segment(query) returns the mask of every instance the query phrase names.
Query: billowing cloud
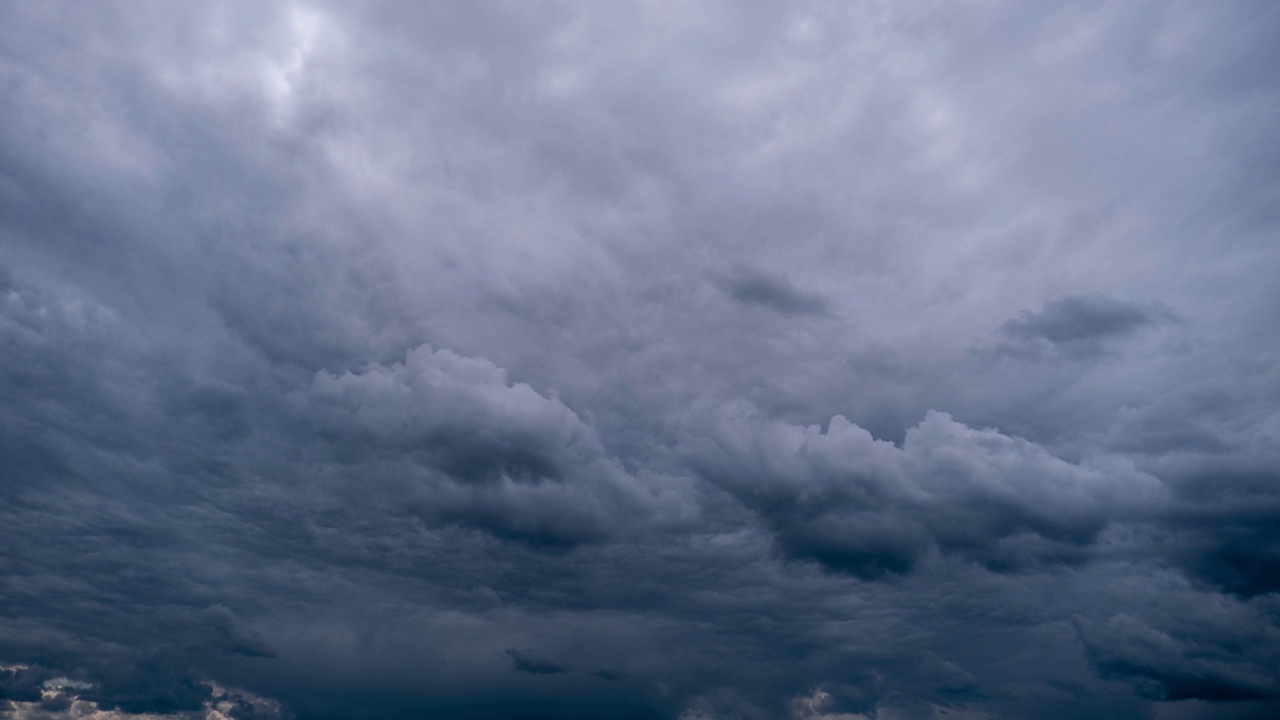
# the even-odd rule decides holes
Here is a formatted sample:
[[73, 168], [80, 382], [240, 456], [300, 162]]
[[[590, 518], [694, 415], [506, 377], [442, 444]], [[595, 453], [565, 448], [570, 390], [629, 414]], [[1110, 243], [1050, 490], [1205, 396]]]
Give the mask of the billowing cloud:
[[993, 569], [1017, 569], [1038, 561], [1069, 562], [1081, 555], [1112, 519], [1129, 519], [1152, 511], [1162, 498], [1159, 481], [1121, 464], [1073, 464], [1034, 444], [993, 430], [974, 430], [936, 411], [908, 431], [901, 447], [879, 440], [841, 416], [832, 418], [826, 429], [760, 422], [741, 416], [726, 418], [714, 440], [691, 441], [690, 455], [703, 474], [753, 508], [771, 528], [784, 552], [867, 578], [910, 571], [925, 553], [935, 548], [980, 562]]
[[688, 510], [669, 488], [647, 488], [607, 454], [593, 430], [559, 400], [540, 395], [525, 383], [510, 383], [504, 371], [489, 362], [420, 347], [410, 351], [403, 363], [372, 366], [338, 375], [319, 372], [307, 388], [291, 394], [295, 417], [315, 434], [306, 441], [309, 462], [327, 466], [359, 483], [372, 474], [403, 474], [423, 512], [466, 521], [504, 536], [555, 544], [596, 540], [666, 512], [676, 521]]

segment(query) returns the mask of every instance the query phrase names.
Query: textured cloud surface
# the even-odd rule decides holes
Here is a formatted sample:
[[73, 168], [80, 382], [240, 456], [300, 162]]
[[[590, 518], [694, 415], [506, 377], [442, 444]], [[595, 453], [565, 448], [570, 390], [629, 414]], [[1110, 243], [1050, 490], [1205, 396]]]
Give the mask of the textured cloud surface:
[[667, 718], [671, 720], [1032, 717], [1273, 718], [1280, 707], [1280, 213], [1280, 8], [1265, 2], [860, 3], [261, 2], [0, 4], [0, 718]]
[[931, 412], [920, 424], [908, 430], [901, 448], [875, 438], [840, 415], [832, 419], [825, 434], [816, 427], [775, 426], [756, 430], [737, 427], [712, 440], [716, 448], [694, 462], [708, 477], [764, 516], [787, 552], [871, 579], [887, 573], [908, 573], [931, 546], [975, 559], [994, 569], [1010, 570], [1045, 554], [1056, 561], [1068, 561], [1073, 550], [1092, 544], [1111, 519], [1157, 511], [1161, 492], [1158, 481], [1119, 464], [1091, 467], [1067, 463], [1037, 445], [990, 430], [973, 430], [940, 413]]

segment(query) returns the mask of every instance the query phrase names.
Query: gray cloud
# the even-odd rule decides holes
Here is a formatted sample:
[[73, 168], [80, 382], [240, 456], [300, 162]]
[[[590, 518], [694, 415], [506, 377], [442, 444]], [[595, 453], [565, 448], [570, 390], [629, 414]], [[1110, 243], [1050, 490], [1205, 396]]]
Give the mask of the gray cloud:
[[605, 452], [594, 431], [557, 399], [544, 397], [523, 383], [511, 384], [502, 370], [488, 362], [422, 347], [412, 350], [401, 364], [372, 366], [340, 376], [318, 373], [308, 388], [291, 396], [297, 417], [316, 433], [307, 443], [309, 462], [335, 463], [358, 475], [371, 466], [405, 474], [405, 479], [420, 482], [418, 502], [425, 510], [487, 528], [500, 535], [556, 544], [596, 540], [665, 512], [677, 521], [691, 512], [671, 488], [655, 487], [650, 491]]
[[1211, 700], [1252, 700], [1273, 698], [1278, 691], [1274, 679], [1257, 668], [1241, 662], [1228, 648], [1191, 644], [1149, 627], [1129, 615], [1117, 614], [1100, 626], [1076, 617], [1076, 626], [1090, 660], [1104, 677], [1132, 681], [1144, 696], [1168, 700], [1204, 699]]
[[[1280, 526], [1276, 520], [1276, 510], [1280, 505], [1280, 495], [1276, 491], [1276, 475], [1269, 467], [1231, 467], [1222, 463], [1185, 461], [1194, 468], [1176, 480], [1177, 502], [1164, 518], [1164, 529], [1173, 561], [1183, 566], [1194, 577], [1230, 593], [1248, 597], [1280, 592], [1276, 574], [1280, 567]], [[1224, 494], [1220, 489], [1225, 483], [1232, 491]]]
[[1169, 322], [1175, 317], [1170, 311], [1158, 305], [1145, 306], [1099, 295], [1062, 297], [1047, 302], [1040, 312], [1024, 312], [1021, 316], [1005, 323], [1000, 329], [1012, 347], [1031, 353], [1044, 346], [1069, 356], [1086, 356], [1099, 354], [1111, 343], [1121, 340], [1151, 326]]
[[526, 673], [535, 674], [556, 674], [568, 672], [569, 668], [566, 666], [530, 650], [518, 650], [510, 647], [504, 652], [511, 660], [515, 670]]
[[1275, 204], [1280, 14], [1263, 3], [918, 5], [565, 4], [256, 3], [222, 0], [197, 7], [42, 3], [0, 9], [0, 558], [0, 686], [15, 717], [141, 712], [250, 718], [565, 718], [1080, 717], [1274, 717], [1280, 378]]
[[988, 430], [973, 430], [940, 413], [932, 413], [908, 432], [902, 447], [873, 439], [868, 432], [837, 415], [826, 429], [757, 423], [740, 417], [727, 419], [715, 441], [697, 443], [688, 451], [703, 474], [753, 508], [770, 524], [784, 552], [867, 578], [910, 571], [925, 552], [934, 547], [981, 562], [993, 569], [1017, 569], [1029, 563], [1069, 561], [1095, 540], [1112, 519], [1148, 512], [1162, 500], [1159, 481], [1123, 466], [1092, 467], [1067, 463], [1032, 443]]
[[733, 299], [743, 303], [758, 305], [789, 315], [801, 315], [824, 314], [826, 310], [826, 301], [819, 295], [802, 291], [794, 286], [790, 280], [784, 276], [774, 276], [748, 268], [739, 268], [737, 272], [722, 282], [723, 290]]

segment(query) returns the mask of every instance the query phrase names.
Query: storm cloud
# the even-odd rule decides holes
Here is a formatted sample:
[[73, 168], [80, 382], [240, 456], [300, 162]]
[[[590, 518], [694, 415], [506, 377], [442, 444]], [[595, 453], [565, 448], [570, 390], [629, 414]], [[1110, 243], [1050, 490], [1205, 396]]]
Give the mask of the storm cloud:
[[1268, 3], [805, 3], [774, 7], [724, 3], [218, 2], [189, 6], [113, 2], [0, 4], [0, 540], [0, 716], [18, 718], [631, 718], [1265, 718], [1280, 714], [1280, 295], [1280, 53], [1280, 10]]
[[1016, 568], [1041, 556], [1061, 563], [1092, 543], [1111, 520], [1148, 514], [1161, 505], [1160, 482], [1122, 465], [1087, 466], [1069, 463], [1028, 442], [992, 431], [971, 429], [935, 411], [908, 431], [901, 447], [878, 440], [840, 415], [830, 420], [827, 430], [781, 425], [754, 427], [735, 417], [706, 449], [692, 449], [694, 467], [765, 517], [786, 552], [867, 578], [909, 571], [927, 550], [934, 548], [968, 557], [996, 570]]

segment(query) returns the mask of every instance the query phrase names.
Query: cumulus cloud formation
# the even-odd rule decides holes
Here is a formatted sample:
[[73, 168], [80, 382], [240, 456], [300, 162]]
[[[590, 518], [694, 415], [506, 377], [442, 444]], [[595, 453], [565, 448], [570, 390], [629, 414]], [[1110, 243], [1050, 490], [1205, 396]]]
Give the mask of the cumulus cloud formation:
[[1036, 561], [1065, 562], [1079, 555], [1111, 521], [1152, 512], [1160, 502], [1161, 486], [1156, 479], [1114, 462], [1096, 467], [1066, 462], [1032, 443], [991, 430], [973, 430], [942, 413], [930, 412], [920, 424], [908, 430], [901, 448], [875, 438], [840, 415], [832, 418], [825, 432], [815, 426], [753, 424], [740, 416], [726, 422], [719, 436], [690, 451], [704, 475], [757, 511], [773, 529], [781, 547], [788, 553], [867, 578], [910, 571], [924, 553], [933, 547], [980, 562], [995, 570], [1011, 570]]
[[244, 2], [144, 6], [111, 1], [0, 4], [0, 553], [0, 716], [19, 718], [647, 718], [1271, 718], [1280, 713], [1280, 474], [1280, 286], [1278, 10], [1269, 3], [1057, 2], [790, 4]]
[[412, 483], [422, 510], [483, 527], [503, 536], [524, 538], [534, 542], [571, 543], [601, 539], [632, 524], [648, 522], [665, 509], [676, 517], [683, 509], [679, 497], [659, 498], [662, 487], [651, 493], [606, 452], [592, 429], [558, 399], [542, 396], [524, 383], [509, 383], [505, 371], [489, 362], [420, 346], [410, 351], [402, 363], [374, 365], [338, 376], [320, 371], [306, 388], [290, 395], [295, 417], [315, 434], [305, 442], [310, 461], [337, 466], [337, 472], [349, 473], [351, 482], [365, 482], [369, 472], [396, 473]]

